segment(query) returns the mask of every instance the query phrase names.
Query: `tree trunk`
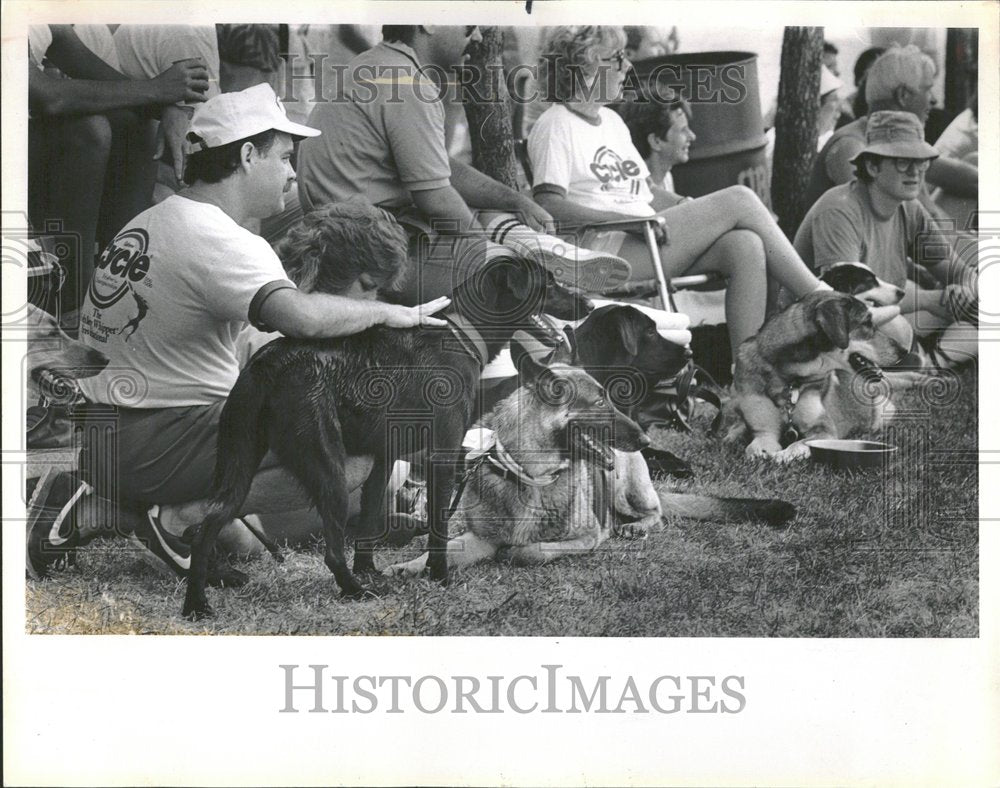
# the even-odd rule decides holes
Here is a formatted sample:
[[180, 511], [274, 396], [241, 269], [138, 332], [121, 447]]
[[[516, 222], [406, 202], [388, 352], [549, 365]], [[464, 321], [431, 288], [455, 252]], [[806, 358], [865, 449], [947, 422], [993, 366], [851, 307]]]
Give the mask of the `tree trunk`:
[[482, 42], [470, 45], [470, 59], [463, 80], [464, 85], [462, 99], [469, 127], [473, 153], [472, 164], [479, 171], [514, 189], [518, 187], [509, 97], [502, 68], [503, 34], [499, 27], [481, 26]]
[[945, 86], [944, 107], [949, 120], [966, 109], [977, 88], [978, 44], [978, 29], [949, 28], [947, 31], [945, 65]]
[[803, 201], [816, 153], [820, 74], [823, 38], [823, 27], [786, 27], [784, 31], [775, 127], [776, 132], [771, 191], [773, 208], [778, 215], [781, 228], [789, 238], [793, 238], [804, 216]]

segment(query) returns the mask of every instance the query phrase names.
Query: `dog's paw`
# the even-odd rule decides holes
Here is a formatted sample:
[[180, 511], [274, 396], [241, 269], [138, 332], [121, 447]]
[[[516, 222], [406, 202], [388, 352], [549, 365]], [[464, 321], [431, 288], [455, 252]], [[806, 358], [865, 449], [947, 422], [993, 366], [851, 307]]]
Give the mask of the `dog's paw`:
[[748, 445], [745, 451], [746, 456], [753, 459], [769, 459], [782, 450], [780, 444], [776, 439], [771, 436], [758, 436]]
[[645, 539], [648, 535], [648, 529], [645, 523], [638, 521], [633, 522], [628, 522], [617, 525], [614, 532], [617, 537], [622, 539], [635, 540]]
[[204, 595], [194, 597], [190, 596], [186, 597], [182, 610], [182, 616], [186, 619], [192, 621], [198, 621], [213, 616], [214, 612]]
[[386, 568], [382, 571], [382, 575], [388, 577], [416, 577], [422, 574], [426, 566], [426, 559], [423, 557], [409, 561], [391, 565]]
[[360, 585], [355, 586], [350, 586], [341, 590], [341, 598], [351, 601], [360, 601], [372, 599], [378, 599], [380, 595], [377, 589]]
[[803, 442], [799, 441], [776, 453], [773, 458], [776, 462], [783, 464], [787, 464], [807, 459], [811, 456], [810, 447]]

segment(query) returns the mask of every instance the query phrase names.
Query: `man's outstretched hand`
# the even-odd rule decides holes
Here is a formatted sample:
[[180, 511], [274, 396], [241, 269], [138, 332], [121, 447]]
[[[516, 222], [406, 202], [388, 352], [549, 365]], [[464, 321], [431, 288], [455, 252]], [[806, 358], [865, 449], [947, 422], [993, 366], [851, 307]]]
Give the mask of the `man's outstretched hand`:
[[407, 307], [391, 304], [383, 304], [385, 310], [383, 315], [382, 324], [394, 328], [410, 328], [420, 326], [447, 326], [447, 321], [432, 316], [450, 305], [451, 301], [450, 297], [441, 297], [430, 302], [412, 307]]

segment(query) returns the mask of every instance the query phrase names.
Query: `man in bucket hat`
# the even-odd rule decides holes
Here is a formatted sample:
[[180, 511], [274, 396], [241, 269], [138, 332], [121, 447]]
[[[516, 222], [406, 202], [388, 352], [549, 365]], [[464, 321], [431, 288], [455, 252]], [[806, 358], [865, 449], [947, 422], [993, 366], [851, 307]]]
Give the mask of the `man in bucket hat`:
[[[956, 250], [919, 201], [925, 173], [939, 152], [924, 140], [920, 118], [908, 112], [879, 111], [868, 116], [865, 147], [852, 158], [857, 179], [829, 190], [809, 210], [796, 235], [794, 245], [805, 262], [819, 274], [836, 262], [856, 261], [867, 264], [878, 277], [905, 290], [900, 307], [905, 322], [898, 320], [889, 325], [900, 340], [907, 342], [915, 335], [937, 337], [928, 347], [934, 366], [953, 367], [976, 356], [977, 293], [974, 248]], [[927, 288], [912, 280], [922, 275]]]
[[[81, 340], [111, 359], [106, 371], [87, 380], [83, 392], [90, 403], [117, 407], [115, 439], [102, 446], [85, 442], [79, 462], [86, 478], [67, 473], [49, 473], [39, 484], [29, 506], [28, 571], [34, 575], [43, 575], [50, 563], [112, 517], [113, 505], [93, 493], [95, 488], [116, 501], [119, 521], [142, 537], [144, 545], [180, 574], [186, 572], [190, 551], [176, 535], [203, 519], [203, 499], [210, 493], [220, 412], [239, 373], [235, 338], [245, 323], [295, 337], [333, 337], [349, 335], [378, 324], [402, 328], [444, 322], [429, 316], [448, 304], [447, 297], [415, 308], [296, 290], [269, 244], [241, 225], [279, 212], [296, 175], [290, 163], [295, 139], [319, 135], [319, 130], [290, 121], [270, 85], [260, 84], [242, 91], [214, 96], [195, 110], [186, 139], [185, 189], [137, 216], [117, 236], [100, 258], [81, 313]], [[265, 458], [246, 503], [254, 511], [300, 509], [301, 489], [288, 473]]]
[[[880, 111], [902, 111], [915, 114], [924, 125], [933, 103], [933, 92], [936, 67], [932, 59], [913, 45], [903, 47], [893, 46], [875, 61], [867, 73], [864, 87], [869, 113], [836, 130], [823, 146], [814, 162], [804, 203], [809, 208], [828, 188], [849, 182], [853, 177], [852, 160], [864, 146], [867, 124], [871, 114]], [[964, 197], [975, 197], [978, 193], [978, 169], [964, 162], [944, 155], [933, 160], [925, 176], [926, 183]], [[928, 188], [923, 188], [919, 197], [925, 208], [937, 217], [941, 214], [929, 195]]]

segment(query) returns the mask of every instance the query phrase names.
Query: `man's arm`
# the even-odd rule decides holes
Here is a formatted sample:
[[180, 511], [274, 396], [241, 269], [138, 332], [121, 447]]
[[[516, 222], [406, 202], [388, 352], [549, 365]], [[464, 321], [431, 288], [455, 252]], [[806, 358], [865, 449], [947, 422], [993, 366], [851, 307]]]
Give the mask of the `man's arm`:
[[535, 196], [536, 201], [547, 211], [551, 214], [561, 227], [573, 227], [588, 224], [597, 224], [605, 221], [618, 220], [636, 220], [636, 216], [595, 209], [580, 205], [567, 199], [566, 195], [554, 190], [545, 190], [544, 186], [536, 189]]
[[449, 161], [451, 169], [451, 184], [468, 206], [495, 211], [504, 211], [520, 215], [526, 223], [534, 229], [544, 231], [552, 225], [552, 216], [527, 196], [501, 183], [470, 166], [453, 158]]
[[828, 177], [837, 185], [849, 182], [855, 178], [854, 166], [851, 161], [864, 147], [863, 141], [850, 136], [845, 136], [836, 142], [830, 149], [826, 157], [825, 167]]
[[436, 231], [445, 234], [459, 233], [482, 229], [457, 190], [451, 184], [438, 188], [412, 191], [411, 196], [415, 205], [432, 223], [437, 221], [434, 226]]
[[978, 197], [978, 168], [972, 165], [957, 159], [942, 156], [932, 161], [926, 175], [927, 182], [933, 186], [939, 187], [951, 194], [962, 197]]
[[176, 64], [157, 78], [150, 80], [126, 80], [104, 81], [81, 79], [58, 79], [45, 74], [32, 66], [29, 70], [29, 108], [44, 116], [54, 116], [76, 114], [94, 114], [120, 108], [164, 104], [179, 100], [204, 101], [202, 93], [207, 83], [207, 73], [202, 66], [193, 61]]
[[94, 53], [79, 39], [72, 25], [59, 25], [48, 25], [52, 34], [52, 42], [46, 53], [46, 57], [66, 75], [76, 79], [103, 80], [101, 81], [128, 80], [127, 76], [114, 69]]
[[260, 307], [259, 313], [261, 320], [269, 329], [279, 331], [286, 336], [309, 339], [342, 337], [355, 334], [377, 325], [398, 328], [446, 325], [445, 321], [430, 316], [450, 305], [450, 298], [443, 297], [423, 305], [410, 307], [319, 293], [305, 293], [289, 287], [272, 292]]

